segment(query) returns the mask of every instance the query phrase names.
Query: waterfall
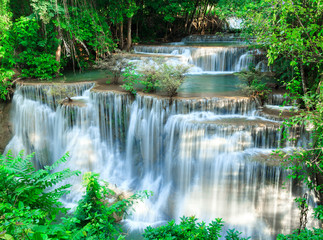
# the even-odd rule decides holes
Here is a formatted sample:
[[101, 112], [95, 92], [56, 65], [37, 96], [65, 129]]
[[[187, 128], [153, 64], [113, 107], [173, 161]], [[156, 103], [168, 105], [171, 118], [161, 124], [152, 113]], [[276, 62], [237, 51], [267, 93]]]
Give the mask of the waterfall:
[[239, 72], [237, 71], [247, 70], [249, 66], [255, 61], [248, 51], [246, 54], [246, 48], [226, 47], [218, 47], [216, 48], [197, 48], [192, 54], [192, 61], [191, 63], [199, 67], [205, 71], [230, 72]]
[[209, 42], [207, 43], [222, 42], [232, 42], [243, 41], [244, 39], [240, 37], [235, 36], [235, 34], [220, 34], [218, 35], [191, 35], [184, 38], [181, 41], [185, 43], [202, 43]]
[[[249, 98], [175, 98], [171, 101], [167, 98], [149, 96], [138, 94], [135, 99], [124, 93], [91, 90], [93, 84], [81, 83], [64, 86], [73, 97], [71, 103], [62, 101], [66, 94], [53, 93], [54, 85], [18, 85], [13, 100], [12, 118], [15, 135], [5, 150], [11, 149], [14, 153], [24, 149], [26, 153], [36, 152], [35, 165], [39, 167], [52, 163], [66, 152], [70, 153], [70, 159], [62, 168], [68, 167], [75, 170], [100, 172], [102, 178], [127, 191], [149, 190], [155, 193], [148, 201], [136, 205], [134, 214], [123, 222], [131, 230], [144, 228], [150, 225], [156, 226], [172, 218], [178, 219], [182, 216], [194, 215], [206, 222], [221, 216], [226, 222], [225, 228], [236, 228], [247, 236], [259, 239], [271, 239], [278, 233], [287, 232], [296, 227], [298, 210], [292, 199], [304, 192], [304, 188], [291, 179], [286, 179], [288, 172], [280, 167], [278, 163], [268, 160], [273, 149], [280, 147], [293, 147], [305, 144], [299, 129], [290, 129], [296, 140], [292, 142], [282, 142], [281, 122], [257, 116], [258, 104]], [[82, 189], [80, 176], [68, 181], [73, 185], [72, 193], [64, 200], [67, 204], [76, 203], [80, 197]], [[273, 103], [281, 101], [273, 99]]]
[[[180, 57], [182, 63], [187, 63], [199, 68], [203, 72], [238, 72], [243, 70], [247, 70], [251, 66], [255, 66], [259, 63], [255, 61], [254, 53], [259, 54], [261, 53], [258, 51], [248, 51], [247, 47], [212, 47], [176, 46], [147, 46], [144, 45], [140, 46], [135, 46], [134, 49], [136, 53], [147, 54], [156, 54], [176, 57]], [[261, 65], [257, 65], [260, 70], [262, 69]], [[193, 72], [197, 70], [194, 68]]]

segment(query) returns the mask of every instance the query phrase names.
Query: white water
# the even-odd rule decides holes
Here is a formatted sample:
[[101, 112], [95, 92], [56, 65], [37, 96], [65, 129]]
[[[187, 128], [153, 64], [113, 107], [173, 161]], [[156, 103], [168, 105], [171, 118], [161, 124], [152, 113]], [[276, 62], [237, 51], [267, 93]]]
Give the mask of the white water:
[[[259, 239], [270, 239], [276, 234], [281, 232], [286, 233], [297, 227], [298, 210], [293, 201], [293, 197], [301, 195], [305, 189], [296, 185], [290, 180], [286, 180], [287, 172], [279, 167], [267, 165], [265, 160], [255, 161], [256, 156], [270, 154], [271, 150], [280, 145], [281, 134], [279, 122], [255, 116], [257, 104], [249, 99], [176, 99], [171, 103], [166, 99], [138, 95], [133, 102], [128, 95], [109, 92], [90, 92], [91, 84], [68, 86], [80, 97], [74, 97], [75, 101], [82, 101], [83, 106], [64, 106], [57, 104], [58, 100], [48, 96], [47, 91], [50, 86], [18, 86], [13, 102], [13, 122], [15, 135], [7, 147], [15, 152], [25, 148], [26, 153], [37, 152], [35, 163], [40, 166], [51, 163], [68, 151], [71, 156], [65, 167], [86, 171], [100, 172], [102, 178], [126, 190], [149, 190], [155, 193], [150, 200], [135, 206], [136, 212], [125, 221], [125, 226], [131, 230], [144, 228], [149, 225], [155, 226], [173, 218], [179, 219], [183, 215], [194, 215], [203, 220], [210, 221], [219, 216], [227, 222], [226, 228], [236, 228], [247, 236]], [[80, 178], [74, 178], [71, 183], [74, 184], [73, 191], [65, 200], [67, 204], [75, 203], [81, 196]], [[291, 147], [304, 144], [300, 138], [296, 142], [285, 145]]]
[[250, 66], [256, 66], [260, 70], [267, 70], [266, 65], [256, 62], [254, 55], [261, 54], [258, 50], [250, 51], [245, 47], [200, 47], [178, 46], [169, 46], [165, 45], [163, 46], [135, 46], [134, 49], [136, 53], [147, 54], [156, 54], [171, 57], [167, 61], [173, 64], [188, 64], [193, 65], [189, 74], [201, 74], [206, 72], [213, 73], [219, 73], [238, 72], [244, 70], [248, 70]]
[[[291, 142], [281, 142], [282, 135], [281, 122], [260, 116], [260, 108], [256, 102], [246, 98], [174, 99], [172, 102], [168, 99], [137, 95], [135, 99], [125, 94], [112, 92], [91, 92], [92, 84], [75, 84], [66, 86], [68, 92], [75, 92], [72, 104], [58, 104], [64, 96], [53, 97], [49, 94], [51, 87], [46, 85], [18, 86], [13, 99], [13, 116], [14, 136], [5, 151], [12, 149], [14, 153], [24, 149], [26, 153], [36, 152], [35, 165], [39, 167], [52, 163], [68, 151], [71, 157], [63, 168], [67, 167], [84, 172], [91, 171], [99, 173], [103, 179], [126, 191], [147, 190], [155, 192], [149, 200], [135, 206], [135, 212], [123, 222], [129, 230], [142, 230], [149, 225], [158, 226], [173, 218], [178, 221], [180, 217], [194, 215], [205, 222], [221, 216], [226, 223], [225, 229], [235, 228], [254, 239], [272, 239], [279, 233], [287, 233], [298, 227], [298, 210], [292, 198], [301, 196], [307, 189], [286, 177], [288, 173], [274, 161], [268, 160], [271, 152], [278, 147], [292, 148], [306, 144], [306, 135], [303, 128], [289, 128], [290, 136], [296, 139]], [[237, 72], [247, 68], [251, 63], [263, 69], [264, 62], [257, 63], [246, 47], [190, 47], [177, 43], [171, 46], [137, 46], [135, 51], [146, 54], [155, 54], [167, 56], [167, 61], [172, 64], [192, 64], [191, 74], [209, 74]], [[67, 206], [74, 206], [82, 194], [81, 179], [76, 177], [68, 181], [73, 185], [72, 193], [64, 199]], [[288, 100], [279, 95], [273, 95], [268, 101], [270, 109], [282, 109], [277, 106]], [[147, 64], [155, 64], [152, 60]]]

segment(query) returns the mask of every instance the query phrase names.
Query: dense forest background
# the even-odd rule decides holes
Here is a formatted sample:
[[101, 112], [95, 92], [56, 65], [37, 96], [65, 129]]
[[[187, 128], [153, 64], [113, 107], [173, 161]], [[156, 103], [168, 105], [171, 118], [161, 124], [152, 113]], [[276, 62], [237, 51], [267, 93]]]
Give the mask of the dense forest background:
[[[292, 172], [291, 176], [305, 182], [315, 193], [318, 199], [318, 206], [315, 210], [315, 219], [323, 220], [323, 74], [323, 1], [319, 0], [168, 0], [116, 0], [0, 0], [0, 101], [10, 101], [15, 82], [19, 80], [35, 79], [46, 80], [54, 78], [62, 74], [64, 69], [85, 70], [89, 68], [98, 60], [109, 56], [117, 49], [130, 51], [133, 44], [178, 41], [183, 37], [193, 34], [219, 34], [230, 32], [255, 43], [251, 46], [260, 50], [266, 57], [272, 75], [286, 91], [290, 99], [298, 104], [299, 109], [296, 115], [287, 121], [286, 125], [304, 125], [311, 134], [311, 143], [309, 148], [295, 151], [289, 155], [283, 154], [286, 165]], [[14, 158], [10, 156], [0, 158], [1, 182], [6, 183], [0, 187], [0, 199], [7, 201], [0, 208], [0, 220], [4, 223], [0, 229], [0, 239], [67, 239], [76, 238], [109, 239], [119, 234], [115, 227], [116, 221], [112, 216], [115, 212], [122, 213], [132, 202], [141, 197], [137, 195], [128, 201], [124, 200], [108, 207], [98, 200], [104, 198], [104, 194], [112, 194], [105, 185], [101, 185], [97, 175], [88, 175], [85, 180], [87, 191], [74, 217], [63, 220], [64, 226], [55, 225], [59, 211], [66, 211], [59, 205], [59, 197], [66, 193], [67, 185], [53, 192], [42, 194], [48, 186], [52, 186], [64, 179], [79, 173], [67, 171], [53, 176], [48, 176], [53, 167], [38, 172], [21, 156]], [[299, 231], [290, 236], [279, 236], [282, 239], [322, 239], [322, 230], [305, 230], [301, 224]], [[170, 225], [167, 231], [179, 231], [187, 226], [197, 232], [196, 219], [183, 219], [183, 226]], [[219, 220], [203, 232], [205, 239], [213, 232], [218, 235], [223, 223]], [[243, 21], [240, 29], [229, 29], [229, 19], [239, 19]], [[147, 239], [153, 239], [161, 233], [150, 228], [147, 232]], [[301, 209], [305, 209], [306, 199], [298, 199]], [[240, 235], [233, 231], [231, 240]], [[85, 210], [90, 214], [88, 218], [82, 214]], [[23, 179], [21, 182], [12, 180], [16, 178]], [[40, 195], [35, 196], [35, 188]], [[23, 188], [29, 185], [33, 187]], [[104, 225], [107, 221], [110, 225]]]

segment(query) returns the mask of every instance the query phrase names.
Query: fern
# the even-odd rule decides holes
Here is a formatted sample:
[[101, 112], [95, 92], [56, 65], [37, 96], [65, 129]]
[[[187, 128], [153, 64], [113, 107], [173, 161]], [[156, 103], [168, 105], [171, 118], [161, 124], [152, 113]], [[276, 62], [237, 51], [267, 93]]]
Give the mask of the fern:
[[54, 220], [59, 212], [66, 212], [67, 209], [60, 207], [63, 205], [59, 200], [62, 196], [68, 193], [70, 185], [68, 184], [56, 187], [56, 186], [72, 176], [79, 175], [80, 171], [71, 171], [70, 169], [54, 172], [58, 166], [67, 161], [68, 154], [65, 155], [51, 166], [46, 166], [42, 169], [36, 170], [33, 164], [34, 153], [25, 157], [21, 151], [15, 158], [10, 151], [4, 156], [0, 156], [0, 180], [2, 184], [0, 186], [0, 232], [4, 232], [16, 239], [25, 238], [26, 235], [31, 235], [35, 238], [41, 233], [37, 231], [37, 226], [42, 226], [46, 225], [46, 229], [55, 228], [52, 232], [58, 235], [57, 230], [61, 231], [61, 234], [66, 236], [66, 229], [57, 226], [48, 224]]

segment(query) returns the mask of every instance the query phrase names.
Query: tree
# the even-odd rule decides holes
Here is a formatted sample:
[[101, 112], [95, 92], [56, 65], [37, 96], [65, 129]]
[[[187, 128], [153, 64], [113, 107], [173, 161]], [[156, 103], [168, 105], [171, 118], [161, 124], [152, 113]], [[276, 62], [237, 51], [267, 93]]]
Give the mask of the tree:
[[285, 83], [288, 89], [291, 93], [301, 95], [305, 94], [310, 90], [316, 90], [320, 82], [320, 74], [322, 70], [323, 57], [322, 53], [323, 49], [323, 31], [322, 27], [323, 21], [323, 5], [322, 1], [310, 0], [290, 0], [284, 1], [276, 0], [274, 1], [264, 0], [259, 4], [252, 4], [248, 5], [248, 13], [246, 21], [247, 32], [256, 37], [259, 44], [268, 49], [267, 54], [269, 64], [275, 64], [278, 59], [283, 58], [287, 59], [294, 72], [289, 81]]

